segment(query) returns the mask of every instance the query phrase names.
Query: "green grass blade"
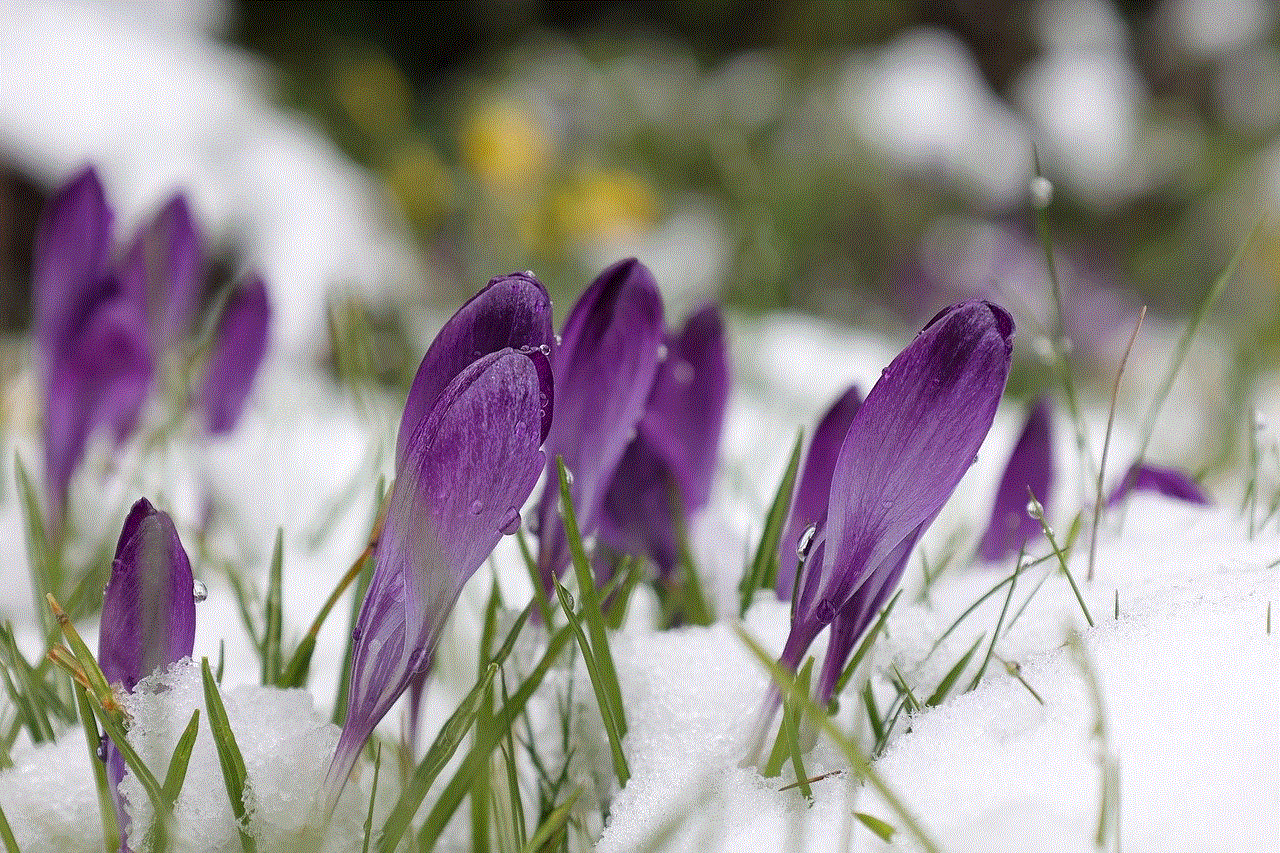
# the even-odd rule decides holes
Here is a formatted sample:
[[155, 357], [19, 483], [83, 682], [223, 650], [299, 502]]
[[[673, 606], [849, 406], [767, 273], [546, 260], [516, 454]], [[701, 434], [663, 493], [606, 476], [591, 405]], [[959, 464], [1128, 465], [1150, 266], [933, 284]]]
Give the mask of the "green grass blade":
[[3, 840], [6, 853], [21, 853], [8, 820], [2, 808], [0, 808], [0, 840]]
[[522, 849], [522, 853], [536, 853], [545, 849], [554, 849], [555, 845], [551, 843], [556, 836], [564, 830], [573, 806], [581, 793], [581, 787], [573, 791], [566, 800], [555, 808], [543, 822], [534, 835]]
[[855, 817], [873, 833], [883, 841], [887, 843], [891, 843], [896, 830], [893, 826], [878, 818], [868, 814], [860, 812], [855, 812]]
[[263, 623], [261, 683], [265, 686], [276, 685], [280, 682], [282, 667], [282, 632], [283, 628], [282, 595], [283, 528], [277, 528], [270, 566], [267, 594], [264, 604], [264, 619]]
[[177, 742], [169, 763], [162, 789], [166, 807], [172, 810], [181, 792], [198, 733], [199, 710], [197, 707], [193, 712], [188, 724]]
[[209, 728], [215, 742], [227, 793], [240, 836], [242, 849], [247, 853], [256, 853], [256, 842], [246, 827], [245, 791], [248, 783], [246, 768], [209, 665], [205, 657], [202, 661], [202, 676]]
[[1003, 605], [994, 630], [991, 642], [982, 663], [969, 686], [969, 690], [975, 689], [980, 682], [994, 653], [994, 647], [1003, 627], [1005, 619], [1021, 569], [1024, 553], [1022, 549], [1020, 549], [1006, 599]]
[[782, 727], [786, 734], [786, 740], [796, 777], [798, 786], [807, 800], [812, 800], [812, 792], [803, 763], [802, 753], [799, 742], [799, 726], [802, 716], [801, 703], [809, 697], [810, 682], [813, 664], [811, 657], [806, 663], [795, 680], [787, 700], [788, 707], [784, 707]]
[[126, 765], [143, 787], [153, 808], [155, 821], [149, 835], [152, 839], [152, 853], [162, 853], [167, 848], [169, 813], [165, 808], [161, 786], [149, 769], [129, 743], [121, 722], [123, 715], [120, 711], [107, 711], [92, 693], [87, 693], [93, 712], [102, 728], [120, 753]]
[[800, 430], [797, 435], [784, 473], [767, 515], [760, 541], [748, 572], [744, 576], [740, 585], [740, 616], [745, 615], [757, 589], [768, 588], [774, 585], [778, 569], [777, 562], [777, 550], [791, 502], [801, 457], [804, 431]]
[[530, 577], [536, 603], [543, 620], [544, 625], [551, 626], [553, 613], [547, 593], [544, 588], [537, 562], [529, 546], [523, 529], [517, 529], [517, 540], [522, 557]]
[[[1063, 550], [1059, 545], [1052, 529], [1045, 520], [1042, 512], [1037, 512], [1035, 518], [1039, 523], [1044, 534], [1049, 542], [1061, 570], [1066, 576], [1089, 626], [1094, 627], [1094, 622], [1074, 578], [1067, 565], [1067, 558]], [[1031, 500], [1035, 501], [1034, 495], [1028, 490]], [[1034, 506], [1040, 506], [1038, 502], [1034, 502]]]
[[15, 475], [24, 523], [34, 607], [43, 636], [49, 636], [57, 631], [56, 623], [46, 606], [44, 596], [51, 592], [61, 596], [60, 572], [56, 551], [49, 541], [39, 502], [24, 464], [19, 455], [15, 454]]
[[924, 703], [926, 707], [932, 707], [941, 704], [947, 697], [952, 687], [963, 672], [969, 661], [985, 637], [982, 633], [968, 650], [946, 674], [933, 693]]
[[862, 695], [868, 718], [874, 736], [877, 743], [881, 742], [886, 736], [884, 724], [879, 711], [870, 682], [868, 681], [863, 687]]
[[[599, 596], [594, 577], [587, 559], [576, 519], [576, 514], [570, 494], [567, 471], [561, 457], [557, 462], [563, 522], [582, 601], [582, 614], [591, 642], [590, 654], [594, 658], [597, 674], [593, 674], [593, 681], [598, 675], [619, 738], [626, 736], [627, 727], [618, 678], [610, 649]], [[572, 606], [565, 608], [572, 620]]]
[[78, 685], [73, 686], [92, 767], [102, 823], [105, 853], [116, 853], [120, 843], [120, 833], [117, 823], [113, 799], [111, 795], [104, 762], [101, 760], [99, 752], [102, 748], [102, 743], [92, 709], [85, 691]]

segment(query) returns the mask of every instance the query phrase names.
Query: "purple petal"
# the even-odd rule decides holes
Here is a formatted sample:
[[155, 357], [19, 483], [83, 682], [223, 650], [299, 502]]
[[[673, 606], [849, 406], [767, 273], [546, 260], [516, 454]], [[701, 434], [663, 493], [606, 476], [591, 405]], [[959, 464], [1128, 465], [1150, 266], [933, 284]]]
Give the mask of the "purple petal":
[[675, 515], [677, 508], [676, 484], [670, 466], [655, 451], [642, 433], [628, 447], [614, 474], [605, 496], [600, 517], [599, 532], [601, 541], [620, 552], [647, 555], [654, 563], [662, 577], [668, 576], [677, 564], [679, 557], [679, 539]]
[[195, 317], [201, 285], [200, 273], [203, 256], [200, 236], [197, 230], [185, 195], [179, 193], [172, 197], [151, 221], [140, 230], [126, 254], [120, 273], [125, 289], [143, 308], [152, 325], [158, 350], [170, 349], [187, 334]]
[[825, 518], [830, 497], [831, 483], [837, 457], [854, 416], [862, 404], [860, 391], [856, 385], [850, 387], [832, 403], [814, 430], [795, 489], [786, 525], [779, 543], [779, 556], [776, 590], [780, 600], [790, 600], [794, 585], [798, 543], [808, 527], [822, 522]]
[[1184, 473], [1175, 469], [1152, 466], [1145, 464], [1133, 464], [1107, 500], [1106, 507], [1112, 507], [1120, 503], [1132, 492], [1155, 492], [1177, 500], [1195, 504], [1208, 505], [1211, 501], [1200, 485]]
[[409, 437], [403, 463], [398, 469], [382, 535], [377, 546], [375, 572], [357, 620], [347, 720], [326, 781], [332, 797], [338, 796], [365, 740], [413, 679], [429, 662], [441, 630], [464, 584], [492, 550], [503, 534], [513, 529], [545, 463], [540, 447], [544, 404], [536, 353], [524, 354], [508, 348], [485, 356], [464, 369], [439, 396], [435, 406]]
[[68, 483], [84, 455], [90, 436], [98, 429], [109, 428], [118, 444], [133, 431], [153, 379], [153, 360], [148, 346], [145, 323], [137, 306], [120, 295], [99, 304], [53, 363], [47, 391], [45, 430], [45, 464], [50, 493], [50, 512], [54, 527], [60, 524]]
[[402, 462], [409, 437], [420, 422], [432, 410], [438, 397], [453, 378], [481, 356], [509, 347], [516, 349], [544, 349], [549, 353], [553, 338], [551, 301], [543, 285], [530, 274], [514, 274], [497, 277], [459, 309], [442, 328], [426, 352], [411, 386], [399, 430], [397, 446], [397, 461]]
[[988, 561], [998, 561], [1018, 552], [1042, 534], [1040, 522], [1027, 514], [1028, 489], [1047, 510], [1050, 501], [1053, 469], [1053, 457], [1050, 408], [1047, 399], [1042, 398], [1030, 410], [1024, 428], [1013, 449], [998, 488], [989, 523], [977, 551], [979, 558]]
[[189, 561], [169, 515], [156, 510], [144, 497], [134, 504], [124, 524], [117, 547], [110, 580], [105, 591], [99, 634], [98, 661], [109, 682], [121, 684], [125, 690], [132, 690], [138, 681], [160, 668], [190, 655], [193, 648], [195, 625], [194, 581]]
[[1014, 324], [1006, 311], [985, 301], [967, 301], [940, 312], [885, 370], [854, 417], [837, 459], [825, 526], [826, 540], [821, 562], [806, 562], [792, 634], [809, 638], [796, 644], [805, 646], [844, 609], [865, 581], [897, 552], [908, 537], [921, 532], [939, 511], [971, 464], [992, 422], [1009, 371]]
[[607, 485], [643, 415], [657, 369], [663, 332], [663, 315], [661, 299], [650, 271], [634, 258], [610, 266], [596, 278], [573, 307], [565, 323], [561, 343], [553, 352], [552, 363], [555, 385], [555, 416], [547, 441], [547, 478], [538, 509], [540, 540], [539, 562], [544, 582], [550, 587], [552, 575], [558, 575], [568, 563], [568, 550], [558, 512], [557, 456], [561, 456], [573, 477], [571, 491], [582, 535], [589, 536], [596, 530]]
[[239, 419], [266, 352], [271, 310], [262, 277], [254, 276], [249, 282], [234, 289], [227, 299], [212, 345], [199, 395], [210, 435], [218, 435], [231, 431]]
[[113, 215], [96, 172], [92, 167], [86, 167], [76, 174], [53, 195], [42, 213], [35, 240], [32, 276], [35, 330], [42, 371], [51, 372], [53, 361], [83, 323], [85, 314], [100, 300], [111, 252]]

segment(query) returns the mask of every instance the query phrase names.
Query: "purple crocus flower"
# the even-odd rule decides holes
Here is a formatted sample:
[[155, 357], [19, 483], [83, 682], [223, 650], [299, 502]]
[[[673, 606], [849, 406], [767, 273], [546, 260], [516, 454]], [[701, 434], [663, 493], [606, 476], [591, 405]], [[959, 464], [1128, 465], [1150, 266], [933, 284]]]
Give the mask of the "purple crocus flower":
[[[992, 422], [1010, 367], [1014, 323], [1006, 311], [987, 302], [974, 299], [942, 310], [884, 371], [853, 418], [835, 463], [825, 524], [801, 574], [791, 630], [779, 662], [795, 672], [817, 633], [830, 624], [833, 633], [817, 688], [822, 699], [828, 701], [854, 643], [898, 581], [915, 543], [936, 516], [972, 462]], [[778, 693], [774, 690], [765, 711], [776, 709]]]
[[449, 382], [424, 418], [413, 424], [398, 460], [396, 477], [375, 555], [375, 570], [353, 632], [354, 648], [346, 721], [325, 782], [332, 802], [336, 802], [361, 748], [374, 728], [432, 656], [442, 628], [462, 588], [504, 534], [515, 532], [520, 520], [519, 510], [529, 495], [546, 463], [539, 449], [550, 428], [552, 389], [550, 366], [543, 352], [505, 349], [479, 357]]
[[604, 496], [600, 522], [600, 539], [616, 550], [649, 555], [663, 578], [669, 577], [679, 558], [679, 530], [709, 500], [728, 396], [730, 378], [722, 316], [717, 306], [707, 306], [689, 318], [681, 331], [666, 337], [667, 355], [658, 368], [635, 439], [627, 446]]
[[559, 491], [556, 458], [561, 457], [574, 478], [570, 488], [582, 536], [589, 536], [598, 529], [607, 487], [643, 415], [660, 359], [659, 352], [663, 337], [663, 307], [651, 272], [636, 259], [625, 259], [601, 272], [570, 311], [564, 325], [560, 344], [553, 351], [552, 368], [555, 379], [555, 419], [547, 439], [547, 477], [538, 507], [539, 567], [547, 589], [568, 564], [569, 556], [563, 525], [558, 515]]
[[1129, 469], [1108, 498], [1105, 505], [1110, 508], [1119, 504], [1133, 492], [1155, 492], [1177, 500], [1193, 504], [1208, 505], [1211, 501], [1200, 485], [1184, 473], [1176, 469], [1152, 466], [1144, 463], [1135, 463]]
[[[119, 684], [123, 691], [132, 691], [143, 677], [192, 654], [195, 630], [194, 581], [190, 563], [170, 517], [143, 498], [134, 504], [123, 525], [104, 598], [99, 631], [98, 661], [109, 684]], [[121, 850], [125, 851], [129, 821], [118, 787], [125, 773], [124, 760], [113, 743], [108, 742], [105, 755], [109, 783], [121, 833]]]
[[232, 430], [241, 415], [266, 352], [271, 309], [262, 277], [254, 275], [247, 282], [234, 288], [228, 297], [214, 337], [199, 395], [200, 405], [205, 415], [208, 432], [212, 435], [224, 434]]
[[1042, 397], [1029, 411], [1025, 425], [1013, 449], [997, 490], [990, 520], [977, 552], [979, 559], [994, 562], [1017, 553], [1042, 534], [1040, 522], [1027, 513], [1028, 490], [1045, 509], [1049, 506], [1053, 471], [1053, 457], [1050, 404]]
[[814, 430], [794, 492], [787, 521], [779, 545], [776, 591], [780, 600], [790, 600], [796, 577], [795, 567], [799, 559], [797, 550], [807, 529], [820, 527], [825, 521], [837, 456], [854, 416], [863, 403], [861, 393], [856, 385], [851, 386], [832, 403]]
[[158, 352], [171, 349], [189, 333], [197, 312], [201, 285], [200, 275], [203, 258], [202, 241], [185, 195], [178, 192], [163, 206], [153, 219], [139, 230], [123, 259], [120, 275], [125, 290], [144, 310], [152, 325], [153, 341]]

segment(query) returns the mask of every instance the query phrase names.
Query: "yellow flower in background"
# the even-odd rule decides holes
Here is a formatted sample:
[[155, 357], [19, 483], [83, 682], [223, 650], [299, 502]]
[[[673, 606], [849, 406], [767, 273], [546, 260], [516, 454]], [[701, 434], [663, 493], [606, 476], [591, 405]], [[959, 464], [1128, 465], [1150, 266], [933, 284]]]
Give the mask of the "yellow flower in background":
[[658, 214], [659, 202], [654, 188], [639, 175], [622, 169], [607, 170], [595, 169], [581, 173], [553, 194], [551, 214], [562, 240], [588, 243], [611, 242], [645, 230], [652, 226]]
[[351, 121], [370, 139], [384, 142], [394, 139], [409, 130], [413, 103], [413, 96], [409, 85], [398, 66], [382, 53], [366, 51], [347, 58], [338, 68], [333, 86], [334, 96]]
[[465, 117], [460, 133], [460, 146], [462, 158], [468, 168], [495, 192], [514, 193], [535, 185], [548, 170], [553, 156], [553, 145], [548, 130], [533, 110], [527, 105], [513, 99], [495, 99], [481, 105]]
[[415, 226], [428, 227], [437, 224], [455, 205], [454, 185], [446, 166], [435, 151], [426, 141], [419, 138], [411, 138], [388, 153], [380, 172], [387, 190], [399, 203], [406, 218]]

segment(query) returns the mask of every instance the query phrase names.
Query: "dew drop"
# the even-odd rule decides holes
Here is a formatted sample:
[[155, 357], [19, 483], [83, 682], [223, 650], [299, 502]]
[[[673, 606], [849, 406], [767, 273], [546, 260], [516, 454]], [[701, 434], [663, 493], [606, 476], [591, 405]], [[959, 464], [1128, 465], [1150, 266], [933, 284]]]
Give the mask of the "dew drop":
[[207, 587], [203, 581], [195, 580], [193, 587], [193, 595], [194, 601], [198, 603], [206, 600], [208, 596], [208, 592]]
[[1032, 205], [1039, 210], [1045, 210], [1052, 201], [1053, 189], [1052, 183], [1042, 176], [1037, 175], [1030, 180], [1029, 191]]
[[474, 500], [470, 505], [470, 511], [472, 515], [480, 515], [484, 507], [482, 502], [479, 500]]
[[553, 342], [555, 346], [560, 346], [562, 342], [562, 338], [558, 333], [553, 336]]
[[411, 654], [408, 662], [410, 672], [415, 673], [420, 672], [426, 668], [429, 662], [429, 658], [425, 647], [418, 647]]
[[798, 559], [803, 560], [807, 559], [817, 531], [816, 523], [807, 526], [799, 538], [797, 545], [796, 551]]
[[521, 516], [519, 510], [514, 507], [510, 507], [507, 511], [500, 523], [498, 529], [502, 535], [513, 535], [518, 529], [521, 522]]
[[544, 343], [544, 344], [539, 345], [537, 349], [544, 355], [549, 357], [551, 354], [551, 349], [550, 345]]
[[353, 642], [358, 643], [363, 635], [363, 630], [359, 627], [355, 627], [352, 631], [352, 636]]
[[529, 278], [536, 278], [534, 271], [528, 268], [524, 273], [525, 276]]
[[107, 747], [109, 739], [105, 734], [100, 736], [96, 748], [95, 753], [98, 760], [105, 763], [107, 759], [107, 755], [108, 749]]
[[574, 476], [572, 471], [567, 468], [565, 470], [565, 478], [568, 485], [572, 486], [574, 483]]
[[669, 352], [668, 347], [664, 344], [659, 344], [657, 350], [657, 358], [659, 362], [665, 361]]
[[1043, 508], [1039, 501], [1033, 499], [1029, 501], [1026, 506], [1026, 512], [1028, 516], [1034, 519], [1040, 519], [1043, 515]]

